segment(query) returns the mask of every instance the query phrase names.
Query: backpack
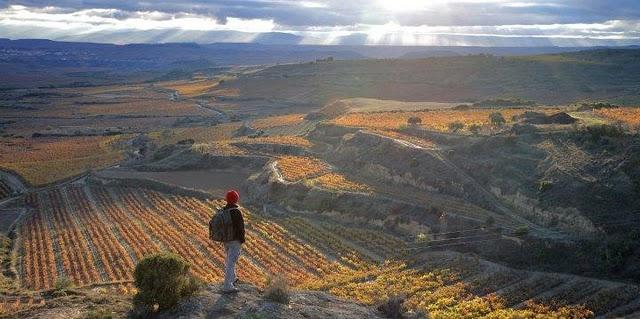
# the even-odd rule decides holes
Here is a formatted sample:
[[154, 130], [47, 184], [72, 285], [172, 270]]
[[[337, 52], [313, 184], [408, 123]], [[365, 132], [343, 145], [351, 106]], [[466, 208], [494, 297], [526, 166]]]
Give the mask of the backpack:
[[211, 219], [209, 223], [209, 236], [211, 240], [221, 242], [226, 242], [234, 240], [234, 230], [231, 215], [231, 210], [236, 208], [231, 208], [225, 209], [221, 208], [214, 215]]

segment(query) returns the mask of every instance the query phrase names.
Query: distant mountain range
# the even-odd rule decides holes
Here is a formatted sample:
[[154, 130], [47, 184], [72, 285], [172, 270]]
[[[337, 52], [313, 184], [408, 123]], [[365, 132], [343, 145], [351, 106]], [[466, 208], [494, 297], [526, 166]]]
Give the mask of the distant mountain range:
[[[324, 46], [295, 44], [299, 39], [294, 35], [283, 33], [262, 33], [251, 40], [258, 43], [223, 43], [203, 44], [189, 43], [133, 44], [122, 45], [78, 42], [62, 42], [36, 39], [24, 40], [0, 39], [0, 73], [6, 75], [0, 83], [0, 88], [15, 88], [68, 85], [86, 85], [149, 80], [171, 73], [177, 76], [195, 70], [226, 67], [236, 65], [264, 65], [308, 62], [326, 58], [330, 56], [337, 60], [384, 59], [411, 59], [442, 56], [460, 56], [480, 54], [489, 54], [499, 56], [529, 55], [578, 51], [588, 49], [583, 47], [423, 47], [346, 45]], [[253, 35], [235, 32], [223, 33], [203, 33], [193, 41], [228, 41], [236, 37]], [[153, 31], [156, 37], [171, 39], [169, 31]], [[237, 38], [239, 42], [247, 39]], [[144, 36], [151, 36], [147, 31]]]

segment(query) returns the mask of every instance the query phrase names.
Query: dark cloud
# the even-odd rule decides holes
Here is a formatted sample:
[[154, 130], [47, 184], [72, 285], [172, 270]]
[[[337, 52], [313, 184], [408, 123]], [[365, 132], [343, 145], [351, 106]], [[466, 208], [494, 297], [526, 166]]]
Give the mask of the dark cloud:
[[[10, 16], [11, 22], [0, 15], [0, 36], [13, 38], [42, 37], [58, 40], [112, 42], [116, 43], [190, 41], [205, 43], [214, 42], [242, 42], [246, 41], [287, 42], [305, 41], [322, 44], [402, 44], [413, 45], [426, 43], [445, 45], [574, 45], [637, 44], [640, 40], [640, 0], [607, 1], [603, 0], [449, 0], [424, 0], [425, 7], [385, 9], [381, 3], [402, 4], [409, 0], [188, 0], [180, 1], [158, 0], [106, 0], [0, 0], [0, 11], [14, 5], [25, 6], [27, 11], [58, 16], [53, 19], [46, 16], [29, 17], [29, 23], [24, 23], [19, 13]], [[268, 20], [274, 21], [244, 21], [246, 28], [238, 27], [238, 18]], [[267, 27], [256, 27], [251, 24], [266, 22]], [[265, 33], [271, 31], [280, 31], [288, 33]], [[216, 27], [199, 29], [202, 25]], [[189, 21], [194, 16], [198, 22]]]
[[301, 4], [305, 1], [287, 0], [195, 0], [173, 1], [162, 0], [156, 1], [114, 0], [110, 1], [88, 0], [12, 0], [0, 2], [0, 7], [14, 4], [35, 7], [49, 6], [78, 9], [102, 8], [107, 9], [115, 8], [125, 11], [159, 11], [171, 13], [194, 13], [212, 16], [223, 22], [229, 17], [252, 19], [272, 19], [280, 25], [293, 27], [350, 25], [359, 23], [366, 24], [379, 24], [393, 21], [402, 25], [477, 25], [594, 23], [615, 20], [640, 19], [640, 0], [621, 0], [617, 1], [603, 0], [528, 0], [510, 2], [490, 1], [483, 3], [462, 0], [445, 2], [437, 1], [426, 10], [414, 10], [410, 12], [396, 13], [381, 10], [376, 1], [354, 0], [326, 0], [308, 1], [320, 4], [320, 6], [306, 7]]

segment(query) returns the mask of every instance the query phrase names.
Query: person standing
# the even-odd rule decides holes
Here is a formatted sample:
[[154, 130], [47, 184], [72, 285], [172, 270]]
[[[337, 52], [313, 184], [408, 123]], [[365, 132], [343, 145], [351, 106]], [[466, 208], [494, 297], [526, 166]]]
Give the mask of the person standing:
[[241, 254], [241, 248], [245, 241], [245, 235], [244, 220], [241, 212], [238, 206], [239, 197], [239, 193], [233, 189], [227, 192], [225, 197], [226, 205], [217, 212], [210, 223], [210, 236], [213, 240], [222, 242], [226, 253], [225, 262], [225, 275], [223, 289], [223, 293], [234, 293], [239, 291], [237, 287], [236, 264]]

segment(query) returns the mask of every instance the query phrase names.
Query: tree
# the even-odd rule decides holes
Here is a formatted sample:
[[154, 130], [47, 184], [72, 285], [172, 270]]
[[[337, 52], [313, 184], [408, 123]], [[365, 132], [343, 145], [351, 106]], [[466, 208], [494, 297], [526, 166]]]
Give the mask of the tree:
[[459, 121], [455, 121], [448, 124], [448, 127], [450, 131], [455, 132], [459, 131], [459, 130], [464, 128], [464, 123], [463, 123]]
[[504, 125], [506, 122], [505, 118], [503, 116], [500, 112], [494, 112], [489, 115], [489, 117], [490, 123], [494, 126], [499, 126], [497, 127]]
[[416, 116], [413, 116], [408, 118], [407, 123], [412, 126], [420, 125], [422, 122], [421, 118]]

